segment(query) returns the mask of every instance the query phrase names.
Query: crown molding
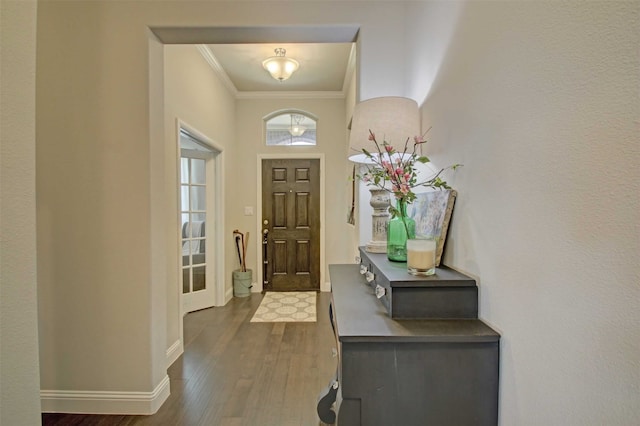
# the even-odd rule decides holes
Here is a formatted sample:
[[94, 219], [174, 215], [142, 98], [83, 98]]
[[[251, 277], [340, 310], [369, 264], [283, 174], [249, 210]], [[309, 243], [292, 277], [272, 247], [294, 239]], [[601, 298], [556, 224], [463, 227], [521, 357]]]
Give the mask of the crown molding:
[[310, 98], [315, 99], [341, 99], [345, 98], [345, 94], [341, 91], [293, 91], [289, 92], [283, 91], [259, 91], [253, 92], [248, 91], [244, 92], [237, 92], [236, 97], [238, 99], [306, 99]]
[[197, 44], [196, 47], [203, 57], [211, 67], [221, 80], [224, 85], [231, 93], [233, 95], [237, 97], [239, 92], [225, 71], [207, 46], [203, 44]]

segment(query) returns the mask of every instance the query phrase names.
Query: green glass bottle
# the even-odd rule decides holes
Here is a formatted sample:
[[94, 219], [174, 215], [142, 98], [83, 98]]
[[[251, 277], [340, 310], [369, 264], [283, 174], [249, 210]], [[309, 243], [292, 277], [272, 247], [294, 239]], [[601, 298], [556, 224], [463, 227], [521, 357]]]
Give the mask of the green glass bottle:
[[407, 262], [407, 256], [406, 243], [408, 238], [415, 238], [415, 221], [406, 215], [407, 204], [405, 200], [398, 199], [396, 203], [397, 215], [388, 222], [387, 233], [387, 258], [392, 261], [403, 262]]

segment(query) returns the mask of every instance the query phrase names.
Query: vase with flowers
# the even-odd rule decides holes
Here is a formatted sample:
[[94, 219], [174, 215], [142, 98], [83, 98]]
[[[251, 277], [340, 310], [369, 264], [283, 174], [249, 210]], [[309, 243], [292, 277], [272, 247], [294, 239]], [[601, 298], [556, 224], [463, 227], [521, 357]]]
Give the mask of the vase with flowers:
[[426, 143], [424, 136], [414, 136], [412, 147], [410, 147], [410, 138], [406, 139], [402, 151], [397, 149], [387, 141], [378, 142], [375, 133], [369, 129], [369, 140], [373, 142], [377, 152], [372, 153], [365, 149], [361, 150], [369, 160], [366, 171], [358, 177], [368, 185], [377, 187], [387, 191], [395, 196], [396, 205], [388, 207], [392, 217], [387, 226], [387, 258], [392, 261], [405, 262], [407, 258], [406, 241], [415, 237], [415, 221], [407, 215], [407, 205], [412, 203], [416, 197], [413, 188], [420, 187], [427, 187], [435, 189], [450, 189], [446, 181], [441, 178], [442, 173], [448, 169], [456, 169], [461, 164], [455, 164], [442, 169], [427, 179], [420, 179], [417, 167], [417, 163], [425, 164], [430, 162], [429, 158], [418, 152], [422, 145]]

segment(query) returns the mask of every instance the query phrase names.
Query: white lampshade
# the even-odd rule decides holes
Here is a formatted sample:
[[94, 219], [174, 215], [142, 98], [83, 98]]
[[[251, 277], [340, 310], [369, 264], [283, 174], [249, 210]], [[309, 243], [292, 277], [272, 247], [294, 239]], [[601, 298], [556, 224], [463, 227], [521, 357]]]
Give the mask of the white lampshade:
[[385, 140], [397, 150], [402, 151], [406, 140], [420, 135], [420, 118], [418, 105], [415, 100], [402, 97], [379, 97], [359, 102], [354, 108], [349, 141], [349, 160], [356, 163], [369, 163], [373, 162], [361, 151], [364, 149], [373, 154], [377, 153], [375, 145], [369, 138], [369, 129], [373, 132], [380, 144]]

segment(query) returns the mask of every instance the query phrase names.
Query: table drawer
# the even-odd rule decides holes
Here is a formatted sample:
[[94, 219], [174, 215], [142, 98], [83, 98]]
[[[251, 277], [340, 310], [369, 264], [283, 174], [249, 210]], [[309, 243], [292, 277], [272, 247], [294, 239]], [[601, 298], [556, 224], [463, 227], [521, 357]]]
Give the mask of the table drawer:
[[360, 257], [361, 272], [388, 313], [392, 318], [403, 319], [468, 319], [477, 318], [478, 308], [478, 290], [474, 279], [444, 266], [437, 268], [435, 275], [428, 277], [418, 277], [407, 273], [406, 263], [389, 261], [384, 254], [374, 254], [368, 253], [361, 248]]

